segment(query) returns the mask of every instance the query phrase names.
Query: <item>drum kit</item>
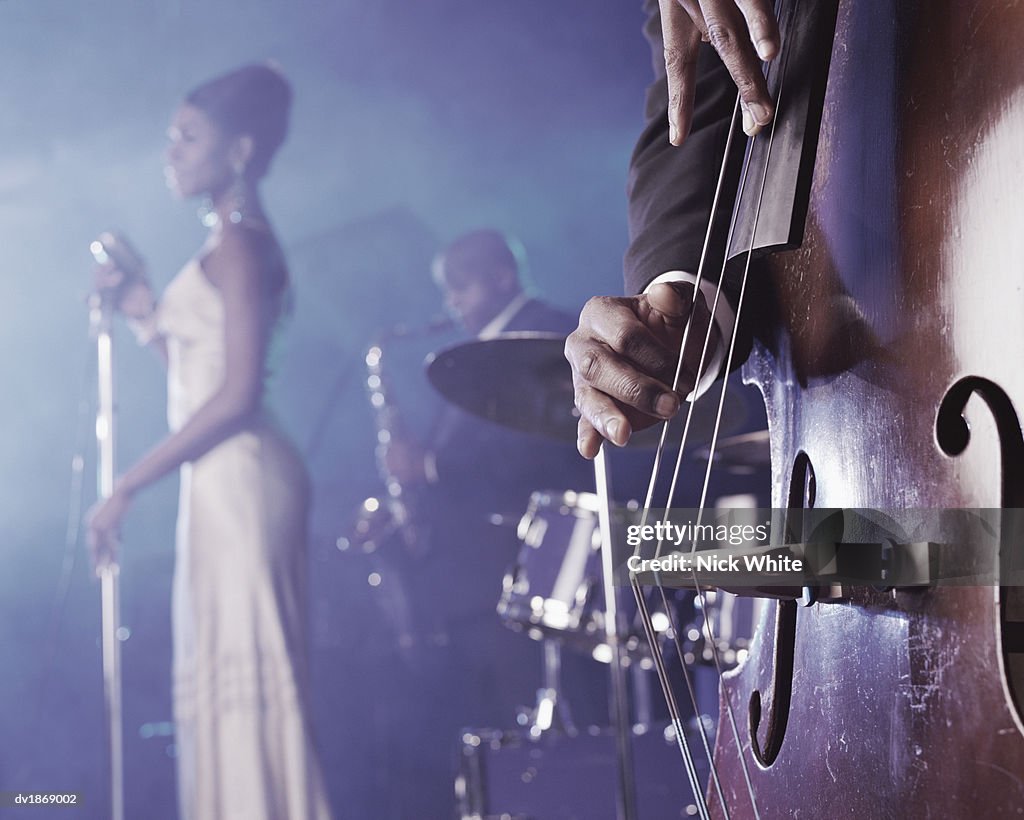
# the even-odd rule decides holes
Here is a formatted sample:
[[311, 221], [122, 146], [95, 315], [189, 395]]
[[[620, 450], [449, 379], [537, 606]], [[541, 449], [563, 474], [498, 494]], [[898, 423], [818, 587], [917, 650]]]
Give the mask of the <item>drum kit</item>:
[[[544, 643], [543, 684], [533, 716], [524, 736], [527, 741], [575, 733], [559, 678], [562, 649], [587, 653], [599, 661], [631, 667], [630, 733], [651, 718], [643, 694], [649, 687], [642, 675], [652, 666], [651, 652], [662, 652], [671, 641], [682, 648], [685, 664], [711, 669], [713, 652], [707, 641], [711, 623], [720, 665], [733, 666], [743, 659], [756, 615], [748, 602], [737, 602], [729, 593], [709, 591], [700, 599], [691, 592], [676, 591], [675, 597], [652, 596], [648, 602], [660, 646], [651, 646], [639, 621], [636, 603], [613, 593], [619, 613], [609, 634], [609, 608], [603, 576], [610, 563], [602, 567], [598, 496], [585, 492], [542, 490], [534, 492], [516, 530], [520, 546], [517, 560], [504, 579], [497, 611], [505, 625]], [[511, 429], [561, 441], [575, 441], [578, 415], [574, 406], [571, 372], [563, 354], [564, 337], [544, 333], [515, 333], [453, 345], [428, 357], [427, 377], [446, 400], [473, 414]], [[733, 474], [760, 474], [769, 465], [767, 432], [755, 432], [720, 440], [713, 458]], [[744, 400], [735, 398], [722, 409], [721, 431], [734, 432], [745, 423], [748, 413]], [[690, 425], [690, 441], [709, 441], [716, 420], [713, 413], [696, 413]], [[631, 448], [657, 446], [659, 429], [633, 435]], [[462, 793], [479, 793], [484, 786], [472, 781], [473, 766], [462, 780]], [[638, 505], [633, 502], [611, 516], [611, 530]], [[465, 806], [468, 816], [480, 816], [480, 800]], [[479, 751], [470, 743], [464, 751], [474, 760]], [[709, 453], [697, 451], [695, 457], [707, 460]]]
[[[743, 660], [757, 614], [752, 602], [712, 588], [699, 597], [691, 590], [650, 590], [645, 602], [655, 640], [649, 639], [635, 598], [612, 580], [611, 544], [624, 543], [625, 523], [638, 512], [638, 503], [607, 504], [607, 534], [601, 524], [603, 502], [610, 502], [606, 480], [604, 500], [595, 493], [553, 488], [534, 491], [517, 525], [518, 555], [503, 579], [496, 611], [503, 625], [543, 643], [541, 683], [532, 713], [518, 715], [516, 730], [468, 730], [463, 739], [462, 772], [456, 784], [462, 817], [518, 816], [569, 817], [558, 808], [564, 798], [539, 788], [545, 777], [521, 779], [517, 759], [527, 749], [529, 759], [590, 759], [609, 783], [619, 780], [618, 818], [636, 818], [636, 791], [630, 784], [634, 769], [649, 780], [657, 765], [640, 760], [658, 751], [675, 760], [673, 726], [667, 726], [664, 739], [651, 701], [654, 653], [675, 653], [707, 683], [705, 712], [715, 712], [717, 675]], [[473, 415], [518, 432], [560, 442], [575, 442], [579, 415], [575, 407], [571, 371], [563, 354], [564, 336], [538, 332], [519, 332], [455, 344], [427, 356], [426, 375], [444, 400]], [[385, 566], [378, 547], [399, 531], [407, 548], [416, 546], [403, 517], [404, 498], [397, 483], [389, 480], [387, 495], [367, 500], [353, 529], [338, 545], [375, 560], [367, 581], [378, 590], [388, 586], [402, 599], [401, 579], [381, 584]], [[768, 431], [734, 434], [748, 424], [749, 402], [733, 391], [722, 409], [718, 432], [735, 435], [719, 439], [714, 455], [695, 446], [691, 457], [705, 462], [711, 457], [725, 473], [748, 477], [768, 488]], [[611, 729], [578, 731], [573, 723], [561, 675], [563, 649], [608, 665]], [[380, 430], [390, 435], [397, 414], [384, 390], [379, 344], [368, 351], [368, 387]], [[385, 608], [399, 643], [398, 650], [416, 658], [415, 616], [393, 599]], [[690, 422], [688, 442], [711, 441], [717, 417], [700, 403]], [[633, 434], [628, 449], [652, 449], [659, 445], [660, 426]], [[510, 781], [516, 800], [500, 798], [507, 789], [496, 773], [506, 770], [518, 772]], [[684, 732], [697, 734], [696, 724], [715, 725], [709, 715], [694, 715]], [[749, 498], [732, 498], [729, 506], [760, 506]], [[687, 798], [676, 794], [674, 817]], [[599, 775], [596, 769], [580, 776], [588, 781]]]
[[[592, 493], [547, 490], [534, 492], [516, 530], [521, 547], [515, 565], [505, 577], [497, 610], [505, 625], [537, 640], [554, 641], [606, 661], [604, 638], [606, 608], [601, 586], [600, 539], [597, 497]], [[520, 332], [453, 345], [428, 357], [427, 378], [446, 400], [473, 414], [512, 429], [562, 441], [575, 441], [579, 414], [574, 406], [571, 372], [563, 353], [564, 337], [550, 333]], [[734, 473], [755, 472], [768, 466], [768, 432], [758, 431], [720, 440], [714, 458]], [[630, 659], [647, 668], [644, 658], [650, 652], [638, 623], [623, 638]], [[742, 426], [748, 414], [743, 400], [733, 399], [724, 406], [720, 430], [733, 431]], [[690, 424], [691, 441], [709, 440], [716, 418], [711, 412], [697, 412]], [[630, 448], [649, 448], [657, 445], [659, 430], [638, 432], [630, 439]], [[654, 620], [660, 632], [671, 638], [671, 613], [660, 611]], [[734, 633], [741, 649], [747, 636], [723, 622], [723, 633]], [[738, 645], [729, 645], [727, 654], [735, 660]], [[712, 596], [709, 602], [720, 609], [722, 596]], [[697, 450], [696, 458], [708, 459], [708, 450]], [[637, 505], [630, 501], [624, 510], [635, 510]], [[693, 659], [699, 663], [704, 653], [697, 652]]]

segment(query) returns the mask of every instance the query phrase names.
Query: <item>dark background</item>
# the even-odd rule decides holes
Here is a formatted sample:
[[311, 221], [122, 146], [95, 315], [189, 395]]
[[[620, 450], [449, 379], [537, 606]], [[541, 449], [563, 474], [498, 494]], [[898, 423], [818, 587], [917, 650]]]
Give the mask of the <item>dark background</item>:
[[[155, 284], [164, 286], [203, 238], [193, 203], [174, 202], [164, 187], [161, 170], [165, 127], [178, 100], [192, 85], [244, 62], [275, 58], [297, 90], [292, 131], [265, 186], [266, 203], [291, 261], [298, 302], [278, 362], [273, 401], [297, 442], [307, 447], [321, 418], [318, 446], [308, 453], [317, 488], [312, 611], [317, 732], [334, 801], [346, 817], [371, 817], [372, 765], [361, 752], [368, 695], [365, 680], [376, 612], [366, 596], [365, 569], [334, 548], [361, 499], [380, 489], [372, 463], [373, 427], [363, 388], [362, 352], [372, 335], [398, 322], [419, 324], [443, 310], [427, 269], [437, 247], [470, 227], [494, 226], [518, 235], [527, 248], [536, 292], [573, 311], [593, 292], [618, 293], [625, 232], [623, 185], [650, 67], [638, 4], [537, 0], [441, 0], [391, 3], [297, 0], [99, 0], [69, 4], [52, 0], [2, 0], [0, 11], [0, 255], [4, 315], [0, 328], [4, 395], [0, 412], [0, 789], [84, 791], [92, 815], [103, 801], [104, 737], [99, 647], [99, 595], [82, 552], [64, 548], [73, 454], [86, 452], [84, 504], [92, 500], [91, 430], [81, 404], [89, 395], [90, 354], [83, 297], [90, 283], [89, 242], [104, 228], [122, 229], [145, 253]], [[169, 601], [176, 481], [171, 478], [139, 498], [124, 531], [123, 619], [131, 634], [124, 646], [129, 817], [173, 817], [173, 738], [169, 736]], [[120, 462], [126, 465], [165, 432], [162, 370], [122, 332], [119, 352]], [[422, 353], [449, 338], [409, 342], [392, 355], [401, 401], [414, 430], [432, 416], [433, 398], [416, 375]], [[71, 584], [66, 598], [58, 596], [63, 565]]]

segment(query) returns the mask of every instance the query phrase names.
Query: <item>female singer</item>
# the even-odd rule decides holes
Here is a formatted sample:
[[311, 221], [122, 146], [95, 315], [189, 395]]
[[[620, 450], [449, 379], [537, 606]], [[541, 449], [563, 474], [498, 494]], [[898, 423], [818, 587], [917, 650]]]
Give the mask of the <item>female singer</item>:
[[97, 274], [102, 287], [118, 287], [117, 301], [141, 343], [154, 346], [168, 365], [168, 415], [171, 433], [121, 476], [111, 497], [91, 511], [89, 539], [97, 561], [112, 553], [119, 526], [137, 492], [180, 467], [180, 495], [173, 588], [173, 697], [178, 749], [178, 787], [181, 816], [190, 820], [320, 820], [331, 817], [310, 730], [305, 651], [307, 476], [299, 455], [273, 422], [263, 404], [268, 346], [286, 302], [288, 274], [282, 252], [259, 202], [258, 187], [286, 133], [292, 91], [282, 74], [267, 65], [249, 65], [205, 83], [189, 93], [175, 114], [170, 128], [165, 172], [169, 186], [182, 198], [208, 197], [202, 218], [209, 231], [207, 240], [169, 285], [157, 305], [144, 277], [125, 281], [125, 272], [107, 268]]

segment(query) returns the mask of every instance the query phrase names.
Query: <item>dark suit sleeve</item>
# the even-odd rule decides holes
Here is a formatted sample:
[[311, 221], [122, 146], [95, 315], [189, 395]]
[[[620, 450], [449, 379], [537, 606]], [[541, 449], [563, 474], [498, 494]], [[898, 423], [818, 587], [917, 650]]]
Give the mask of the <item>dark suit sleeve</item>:
[[[658, 2], [645, 0], [648, 17], [645, 33], [651, 48], [656, 81], [647, 90], [645, 110], [646, 124], [632, 155], [627, 188], [630, 243], [624, 261], [626, 293], [640, 293], [657, 275], [670, 270], [697, 272], [737, 92], [725, 68], [710, 45], [702, 45], [698, 68], [695, 109], [690, 133], [680, 148], [669, 144], [667, 117], [668, 97]], [[716, 216], [716, 231], [723, 243], [733, 202], [728, 197]], [[720, 255], [705, 264], [705, 277], [717, 282], [722, 260]], [[745, 141], [742, 137], [733, 143], [741, 148]]]

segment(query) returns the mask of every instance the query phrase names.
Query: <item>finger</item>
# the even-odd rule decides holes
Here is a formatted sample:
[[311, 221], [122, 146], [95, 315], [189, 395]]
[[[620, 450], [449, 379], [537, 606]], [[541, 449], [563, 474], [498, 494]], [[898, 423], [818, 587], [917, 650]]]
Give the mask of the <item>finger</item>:
[[700, 32], [702, 42], [709, 42], [706, 22], [698, 0], [678, 0], [679, 4], [687, 13]]
[[575, 403], [581, 414], [581, 419], [586, 420], [600, 436], [621, 447], [627, 443], [632, 431], [630, 424], [625, 414], [609, 396], [583, 383], [575, 385]]
[[[595, 457], [602, 443], [605, 439], [597, 428], [586, 419], [581, 417], [578, 428], [577, 448], [584, 457], [589, 459]], [[623, 411], [629, 425], [630, 437], [634, 431], [645, 429], [662, 421], [628, 408]]]
[[681, 347], [685, 341], [688, 354], [702, 349], [707, 333], [709, 312], [703, 297], [692, 301], [693, 290], [689, 284], [678, 282], [653, 286], [647, 295], [648, 305], [648, 314], [644, 319], [646, 324], [671, 352], [671, 363], [669, 369], [655, 374], [660, 380], [669, 385], [682, 397], [689, 394], [696, 372], [695, 360], [690, 355], [680, 362]]
[[645, 321], [649, 314], [646, 297], [636, 297], [631, 299], [599, 297], [588, 301], [581, 316], [581, 333], [570, 335], [566, 348], [571, 362], [578, 371], [582, 366], [581, 355], [588, 350], [587, 343], [593, 340], [601, 343], [615, 351], [639, 370], [656, 377], [670, 368], [675, 358], [675, 352], [654, 334]]
[[[646, 322], [652, 327], [662, 316], [666, 327], [665, 336], [677, 352], [672, 376], [665, 376], [662, 380], [672, 385], [676, 393], [684, 397], [691, 392], [701, 369], [702, 360], [706, 363], [710, 356], [710, 352], [717, 349], [718, 327], [713, 323], [711, 312], [702, 293], [692, 302], [693, 288], [687, 283], [677, 282], [660, 284], [652, 287], [647, 295], [651, 308], [651, 315]], [[678, 361], [678, 351], [684, 340], [686, 344], [686, 354], [682, 362]], [[685, 316], [685, 320], [680, 321], [680, 315]]]
[[739, 8], [745, 19], [751, 40], [760, 59], [767, 62], [776, 57], [782, 43], [776, 18], [771, 5], [767, 0], [734, 0]]
[[771, 121], [774, 111], [774, 105], [768, 92], [766, 81], [761, 69], [761, 62], [750, 40], [750, 33], [743, 15], [737, 7], [735, 0], [707, 0], [702, 5], [711, 43], [718, 53], [737, 86], [742, 101], [749, 116], [749, 122], [744, 122], [745, 132], [752, 136]]
[[104, 533], [101, 537], [97, 553], [96, 564], [98, 569], [102, 569], [110, 566], [116, 563], [117, 555], [117, 547], [118, 539], [116, 533]]
[[688, 134], [692, 118], [697, 64], [701, 32], [688, 13], [674, 0], [659, 0], [668, 92], [669, 140], [674, 145], [680, 145]]
[[122, 283], [124, 276], [117, 268], [105, 270], [98, 270], [94, 276], [94, 280], [97, 287], [103, 289], [116, 287]]
[[582, 386], [594, 389], [616, 400], [627, 407], [635, 408], [643, 413], [664, 419], [672, 417], [678, 409], [679, 401], [668, 385], [641, 372], [609, 348], [595, 341], [590, 341], [583, 344], [579, 350], [578, 368], [574, 372], [574, 385], [578, 390]]
[[641, 317], [648, 328], [654, 329], [657, 323], [676, 335], [668, 337], [670, 346], [674, 349], [677, 345], [681, 333], [688, 325], [692, 325], [690, 339], [697, 332], [706, 332], [710, 317], [710, 310], [702, 293], [694, 300], [692, 287], [685, 282], [655, 284], [645, 296], [649, 314]]
[[595, 458], [604, 439], [588, 420], [584, 418], [580, 418], [578, 425], [578, 431], [577, 448], [581, 456], [589, 460]]
[[682, 328], [689, 319], [693, 311], [693, 288], [690, 284], [662, 282], [652, 285], [645, 294], [647, 304], [651, 310], [658, 314], [663, 323], [671, 327]]
[[106, 534], [101, 530], [94, 527], [90, 527], [87, 532], [87, 541], [89, 549], [91, 564], [94, 574], [98, 575], [100, 570], [107, 562], [107, 557], [109, 550], [107, 543]]

